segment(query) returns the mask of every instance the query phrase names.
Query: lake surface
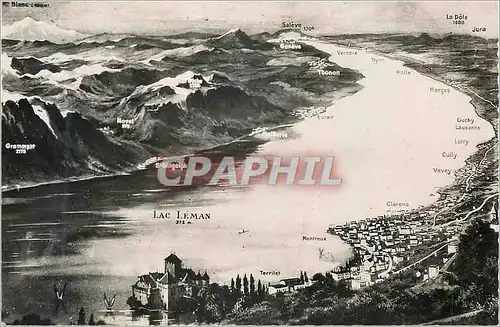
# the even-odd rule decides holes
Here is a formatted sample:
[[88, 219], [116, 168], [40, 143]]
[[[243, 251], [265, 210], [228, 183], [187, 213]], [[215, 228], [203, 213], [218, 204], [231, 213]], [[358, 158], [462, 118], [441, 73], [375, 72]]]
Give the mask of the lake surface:
[[[385, 214], [393, 208], [388, 202], [409, 204], [404, 209], [410, 209], [433, 202], [438, 188], [454, 182], [453, 170], [463, 167], [466, 158], [474, 153], [476, 145], [495, 136], [491, 125], [476, 115], [468, 96], [403, 66], [402, 62], [385, 58], [365, 51], [349, 49], [325, 43], [308, 42], [316, 47], [331, 54], [331, 60], [342, 66], [358, 70], [366, 77], [360, 81], [364, 88], [353, 95], [338, 100], [318, 117], [313, 117], [296, 124], [286, 132], [295, 137], [272, 141], [258, 147], [253, 153], [269, 156], [335, 156], [335, 175], [342, 179], [341, 186], [314, 187], [254, 184], [244, 187], [208, 187], [167, 189], [157, 182], [156, 170], [140, 171], [131, 175], [43, 186], [3, 193], [2, 224], [3, 308], [10, 313], [9, 321], [22, 314], [39, 313], [60, 323], [76, 321], [80, 307], [101, 317], [103, 292], [117, 295], [114, 309], [127, 311], [126, 301], [137, 276], [152, 271], [163, 271], [163, 259], [174, 251], [183, 261], [185, 266], [208, 273], [213, 281], [227, 283], [238, 274], [253, 274], [255, 278], [268, 282], [296, 276], [303, 270], [310, 276], [331, 269], [350, 255], [350, 249], [337, 238], [326, 234], [327, 225]], [[210, 213], [210, 219], [193, 221], [190, 225], [176, 224], [175, 219], [153, 219], [154, 210], [164, 212]], [[53, 284], [69, 286], [65, 296], [66, 314], [60, 309], [55, 313]], [[104, 319], [109, 323], [148, 324], [148, 319], [133, 321], [128, 312]], [[326, 237], [326, 241], [304, 241], [303, 236]], [[280, 276], [262, 275], [261, 271], [279, 272]], [[228, 155], [235, 152], [234, 146], [225, 148]], [[473, 128], [457, 131], [457, 126]]]

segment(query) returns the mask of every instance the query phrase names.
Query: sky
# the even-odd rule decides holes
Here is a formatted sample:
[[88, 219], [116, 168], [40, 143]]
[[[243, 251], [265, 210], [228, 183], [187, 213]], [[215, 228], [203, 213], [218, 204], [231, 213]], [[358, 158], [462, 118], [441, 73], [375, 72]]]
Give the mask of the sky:
[[[292, 22], [315, 27], [312, 34], [325, 35], [371, 32], [375, 33], [392, 32], [414, 33], [425, 32], [436, 34], [454, 33], [461, 34], [472, 34], [472, 27], [486, 27], [486, 32], [474, 34], [485, 37], [498, 37], [498, 3], [494, 1], [479, 2], [475, 1], [461, 2], [448, 1], [392, 2], [369, 2], [357, 1], [343, 2], [281, 1], [225, 2], [191, 1], [159, 1], [155, 2], [145, 1], [87, 1], [83, 2], [50, 2], [50, 7], [37, 9], [4, 7], [2, 14], [2, 26], [29, 16], [34, 19], [52, 22], [62, 28], [76, 30], [84, 34], [117, 33], [166, 35], [190, 31], [221, 32], [238, 27], [250, 34], [265, 31], [273, 32], [281, 28], [282, 22]], [[453, 25], [451, 20], [445, 19], [447, 15], [464, 14], [468, 17], [464, 25]]]

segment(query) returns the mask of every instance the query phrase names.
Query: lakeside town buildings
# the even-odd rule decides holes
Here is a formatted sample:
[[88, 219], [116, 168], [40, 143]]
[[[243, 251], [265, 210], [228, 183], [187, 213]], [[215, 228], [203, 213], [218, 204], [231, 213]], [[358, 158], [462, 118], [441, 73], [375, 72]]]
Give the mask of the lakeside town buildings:
[[301, 278], [289, 278], [285, 279], [281, 279], [278, 283], [269, 285], [268, 292], [269, 295], [273, 295], [279, 293], [284, 293], [297, 291], [297, 290], [305, 288], [312, 285], [313, 281], [309, 280], [305, 281], [300, 279]]
[[[329, 225], [328, 232], [339, 237], [354, 248], [354, 259], [349, 261], [345, 266], [339, 266], [330, 272], [335, 281], [348, 281], [354, 291], [382, 281], [387, 278], [414, 268], [416, 277], [424, 282], [438, 276], [440, 272], [445, 271], [456, 256], [458, 248], [458, 236], [462, 228], [461, 224], [453, 224], [442, 226], [430, 223], [436, 211], [431, 207], [410, 212], [404, 210], [396, 214], [349, 222], [341, 225]], [[163, 260], [165, 264], [164, 273], [152, 272], [139, 276], [137, 282], [132, 287], [132, 307], [153, 310], [167, 310], [178, 307], [181, 299], [193, 299], [210, 284], [210, 279], [206, 271], [203, 275], [183, 266], [181, 259], [172, 253]], [[282, 279], [277, 283], [268, 285], [268, 295], [292, 292], [311, 286], [315, 281], [302, 278], [290, 278]], [[498, 216], [497, 207], [493, 206], [489, 214], [492, 229], [498, 231]]]
[[[353, 290], [359, 289], [380, 282], [386, 278], [407, 271], [413, 267], [416, 271], [416, 277], [424, 281], [435, 278], [450, 265], [458, 249], [458, 236], [462, 228], [461, 224], [451, 224], [444, 226], [431, 224], [436, 212], [435, 208], [430, 207], [411, 212], [403, 210], [390, 216], [380, 216], [359, 221], [348, 222], [342, 225], [330, 225], [328, 232], [339, 237], [353, 247], [354, 255], [361, 259], [354, 264], [336, 268], [332, 273], [334, 280], [349, 280]], [[498, 230], [498, 221], [497, 210], [494, 206], [489, 214], [492, 228]]]

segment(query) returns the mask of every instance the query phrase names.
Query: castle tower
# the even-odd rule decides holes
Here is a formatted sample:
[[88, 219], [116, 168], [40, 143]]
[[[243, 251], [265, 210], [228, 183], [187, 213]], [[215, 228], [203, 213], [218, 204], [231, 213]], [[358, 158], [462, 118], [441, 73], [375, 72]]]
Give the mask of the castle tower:
[[164, 259], [165, 263], [165, 273], [170, 273], [173, 277], [175, 279], [181, 278], [181, 272], [182, 262], [175, 254], [171, 254], [166, 258]]
[[204, 286], [208, 286], [209, 284], [210, 279], [206, 271], [205, 270], [205, 274], [202, 277], [202, 285]]
[[198, 270], [197, 276], [196, 274], [196, 279], [195, 281], [196, 285], [200, 286], [202, 283], [202, 276]]

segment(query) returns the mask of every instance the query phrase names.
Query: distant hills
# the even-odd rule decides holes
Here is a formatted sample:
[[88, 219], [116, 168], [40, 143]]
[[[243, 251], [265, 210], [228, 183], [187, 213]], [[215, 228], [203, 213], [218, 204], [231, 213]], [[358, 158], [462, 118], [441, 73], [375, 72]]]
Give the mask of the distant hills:
[[219, 36], [207, 33], [191, 32], [174, 35], [152, 36], [142, 36], [130, 34], [119, 34], [103, 33], [95, 35], [86, 35], [75, 31], [63, 29], [53, 24], [47, 22], [35, 20], [29, 17], [27, 17], [10, 25], [2, 27], [2, 39], [7, 40], [38, 41], [46, 41], [57, 44], [72, 43], [101, 43], [122, 45], [127, 46], [138, 44], [154, 47], [167, 48], [175, 48], [171, 45], [164, 47], [169, 40], [183, 39], [190, 43], [200, 43], [194, 40], [206, 40], [206, 44], [216, 47], [228, 49], [240, 49], [244, 48], [251, 49], [267, 49], [271, 45], [265, 44], [271, 37], [275, 37], [283, 31], [279, 31], [273, 34], [267, 33], [261, 33], [254, 38], [250, 37], [245, 32], [238, 28], [230, 30]]
[[[87, 35], [71, 30], [63, 29], [54, 24], [48, 22], [35, 20], [29, 17], [27, 17], [8, 26], [2, 26], [2, 39], [7, 40], [38, 41], [47, 41], [58, 44], [70, 43], [75, 42], [96, 43], [117, 42], [125, 39], [130, 41], [130, 45], [137, 41], [141, 42], [147, 40], [148, 46], [156, 46], [160, 43], [172, 40], [183, 40], [191, 44], [200, 42], [195, 41], [206, 40], [206, 43], [215, 47], [226, 48], [235, 48], [260, 49], [267, 46], [266, 42], [272, 39], [295, 39], [301, 37], [309, 37], [311, 36], [294, 29], [282, 29], [272, 33], [266, 32], [249, 35], [239, 28], [232, 29], [218, 36], [216, 34], [205, 32], [189, 32], [173, 35], [145, 35], [104, 33], [93, 35]], [[451, 35], [430, 35], [427, 33], [422, 33], [415, 35], [394, 33], [390, 33], [386, 36], [391, 36], [396, 41], [402, 41], [407, 45], [423, 45], [433, 46], [449, 39]], [[332, 35], [328, 36], [324, 35], [321, 37], [334, 38], [336, 39], [346, 37], [350, 38], [348, 34], [344, 35]], [[360, 37], [365, 37], [383, 35], [379, 33], [355, 34]], [[454, 34], [451, 38], [458, 36]]]
[[165, 48], [163, 45], [170, 40], [182, 39], [190, 43], [200, 43], [194, 40], [206, 40], [206, 44], [216, 47], [227, 49], [267, 49], [271, 46], [265, 42], [274, 38], [295, 38], [308, 35], [290, 29], [281, 30], [271, 33], [265, 32], [250, 36], [238, 28], [232, 29], [223, 34], [218, 36], [210, 33], [188, 32], [175, 35], [151, 36], [142, 36], [130, 34], [118, 34], [104, 33], [93, 35], [88, 35], [80, 33], [76, 31], [63, 29], [53, 24], [47, 22], [34, 20], [30, 16], [6, 26], [2, 26], [2, 39], [7, 40], [38, 41], [46, 41], [57, 44], [74, 43], [96, 43], [125, 42], [129, 45], [138, 43], [142, 45], [145, 43], [149, 46], [159, 46]]

